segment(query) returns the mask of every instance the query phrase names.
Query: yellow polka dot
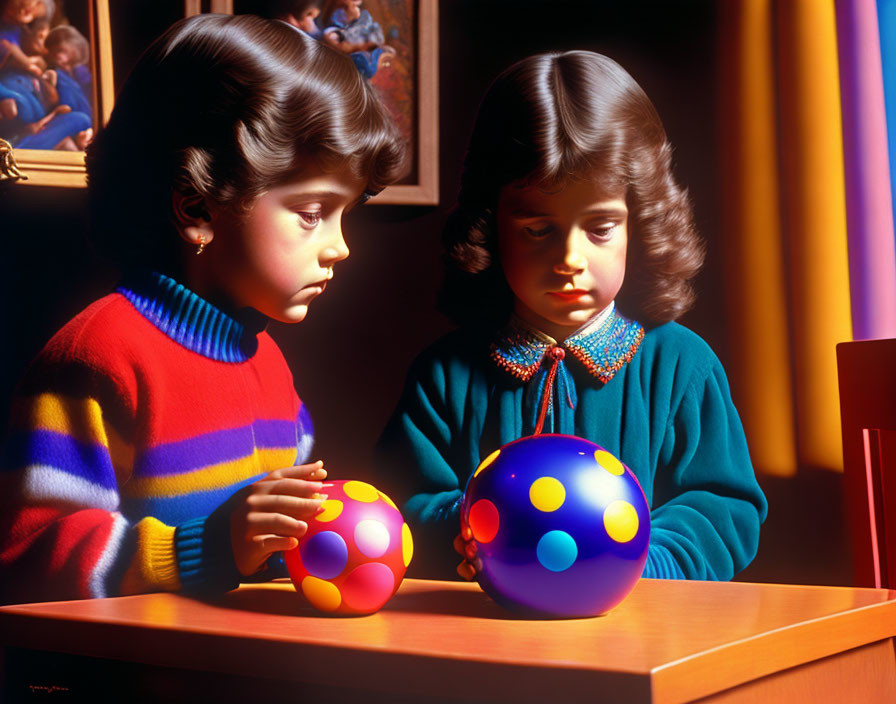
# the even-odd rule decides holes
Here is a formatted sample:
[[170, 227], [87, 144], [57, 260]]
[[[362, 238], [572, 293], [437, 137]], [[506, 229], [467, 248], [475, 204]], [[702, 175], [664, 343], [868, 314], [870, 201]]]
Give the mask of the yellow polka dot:
[[412, 535], [408, 525], [405, 522], [402, 527], [402, 546], [403, 560], [406, 568], [409, 564], [413, 555], [413, 544]]
[[623, 475], [625, 470], [621, 462], [614, 456], [610, 453], [604, 450], [599, 450], [595, 452], [595, 458], [602, 468], [614, 475]]
[[382, 499], [389, 505], [397, 510], [398, 510], [398, 508], [394, 502], [385, 494], [382, 492], [377, 492], [379, 493], [379, 497]]
[[338, 588], [330, 582], [311, 576], [306, 576], [302, 581], [301, 586], [303, 593], [309, 602], [316, 608], [322, 611], [331, 612], [339, 608], [342, 602], [342, 598]]
[[329, 522], [335, 520], [342, 513], [344, 505], [342, 501], [334, 499], [329, 499], [322, 502], [321, 506], [322, 510], [314, 517], [316, 521], [325, 522]]
[[529, 492], [529, 496], [532, 503], [538, 510], [546, 512], [551, 512], [556, 510], [561, 507], [565, 500], [566, 491], [562, 483], [554, 477], [541, 477], [531, 484]]
[[617, 500], [610, 503], [606, 509], [603, 516], [604, 526], [610, 538], [617, 542], [622, 543], [630, 541], [637, 533], [639, 526], [639, 521], [636, 509], [629, 503], [623, 500]]
[[474, 473], [474, 477], [487, 468], [495, 461], [500, 453], [500, 449], [493, 452], [487, 456], [485, 460], [483, 460], [477, 468]]
[[347, 482], [343, 485], [343, 489], [348, 496], [355, 500], [367, 503], [375, 502], [379, 497], [380, 493], [376, 488], [369, 484], [361, 481], [352, 480]]

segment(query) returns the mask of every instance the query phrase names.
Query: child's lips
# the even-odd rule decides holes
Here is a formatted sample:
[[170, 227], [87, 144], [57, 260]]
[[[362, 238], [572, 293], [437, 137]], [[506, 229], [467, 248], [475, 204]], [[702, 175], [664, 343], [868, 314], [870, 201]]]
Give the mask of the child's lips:
[[548, 293], [549, 296], [565, 301], [575, 301], [590, 294], [587, 290], [579, 289], [573, 289], [571, 290], [553, 291]]

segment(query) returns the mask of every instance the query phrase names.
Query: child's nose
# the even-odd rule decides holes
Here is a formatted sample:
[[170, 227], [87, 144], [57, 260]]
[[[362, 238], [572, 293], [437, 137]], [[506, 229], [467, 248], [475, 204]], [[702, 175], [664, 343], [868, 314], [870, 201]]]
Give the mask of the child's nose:
[[583, 272], [587, 265], [587, 261], [581, 251], [578, 240], [577, 233], [573, 232], [565, 239], [561, 259], [554, 265], [554, 271], [559, 274], [572, 275]]
[[322, 264], [329, 266], [348, 257], [350, 252], [345, 241], [341, 226], [336, 226], [332, 236], [327, 244], [321, 252], [320, 257]]

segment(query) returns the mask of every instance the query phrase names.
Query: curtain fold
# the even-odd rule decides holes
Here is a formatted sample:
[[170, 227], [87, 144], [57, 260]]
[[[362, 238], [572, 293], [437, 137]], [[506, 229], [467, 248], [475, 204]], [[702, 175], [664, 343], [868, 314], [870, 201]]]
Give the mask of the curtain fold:
[[896, 248], [894, 238], [890, 169], [887, 147], [887, 128], [877, 7], [875, 0], [836, 0], [836, 11], [840, 66], [850, 279], [854, 339], [896, 338]]
[[798, 453], [801, 465], [843, 469], [835, 345], [852, 338], [846, 226], [845, 192], [835, 12], [832, 0], [796, 0], [778, 3], [778, 61], [785, 237], [788, 246], [791, 296]]
[[[722, 144], [723, 249], [729, 328], [732, 332], [728, 369], [737, 406], [743, 420], [755, 466], [764, 473], [782, 476], [794, 475], [797, 465], [791, 365], [792, 354], [786, 301], [788, 297], [780, 215], [780, 192], [772, 0], [745, 0], [723, 4], [721, 12], [721, 73], [720, 80]], [[772, 364], [768, 361], [781, 359], [784, 363]]]
[[886, 129], [889, 137], [888, 142], [888, 161], [891, 175], [890, 179], [891, 193], [891, 212], [896, 212], [896, 180], [891, 176], [896, 165], [896, 0], [878, 0], [877, 8], [879, 31], [879, 42], [882, 70], [882, 81], [884, 93]]
[[757, 471], [768, 474], [793, 475], [800, 466], [842, 469], [835, 344], [852, 338], [847, 247], [844, 165], [834, 0], [732, 0], [721, 7], [721, 130], [723, 211], [731, 379]]

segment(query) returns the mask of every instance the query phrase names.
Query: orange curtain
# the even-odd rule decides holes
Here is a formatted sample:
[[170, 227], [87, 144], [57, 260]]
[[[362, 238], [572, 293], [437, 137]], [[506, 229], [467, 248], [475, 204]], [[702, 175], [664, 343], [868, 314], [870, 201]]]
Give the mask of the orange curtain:
[[833, 0], [732, 0], [722, 5], [720, 74], [724, 242], [731, 357], [729, 372], [757, 471], [782, 476], [795, 475], [799, 466], [842, 469], [835, 344], [851, 338], [851, 328], [836, 26]]

